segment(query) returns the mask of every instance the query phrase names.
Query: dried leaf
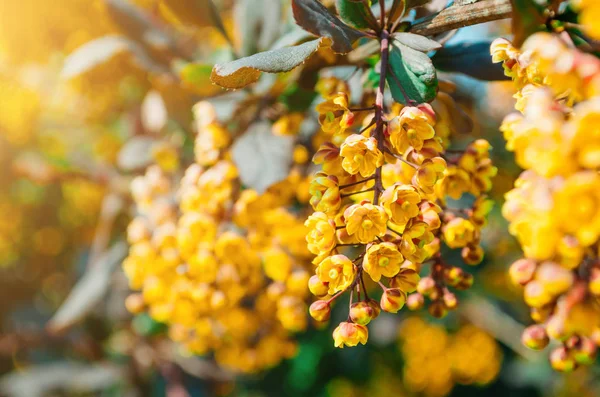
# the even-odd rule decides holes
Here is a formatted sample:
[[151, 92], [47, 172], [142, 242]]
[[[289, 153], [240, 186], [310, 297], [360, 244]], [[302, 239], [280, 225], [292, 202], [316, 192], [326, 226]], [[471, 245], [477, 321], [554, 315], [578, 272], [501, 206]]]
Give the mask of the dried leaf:
[[364, 29], [371, 28], [376, 29], [378, 28], [378, 24], [366, 4], [360, 1], [352, 0], [336, 0], [336, 8], [341, 20], [358, 29]]
[[167, 70], [153, 61], [141, 46], [135, 42], [124, 37], [116, 35], [110, 36], [104, 36], [86, 43], [78, 48], [66, 58], [61, 73], [61, 78], [70, 79], [87, 72], [99, 65], [108, 61], [113, 57], [122, 52], [131, 52], [134, 62], [141, 68], [154, 73], [161, 73]]
[[232, 158], [239, 171], [241, 182], [248, 187], [262, 193], [270, 186], [284, 179], [288, 174], [291, 164], [292, 153], [294, 144], [294, 138], [290, 136], [284, 136], [274, 135], [270, 124], [266, 122], [258, 122], [249, 127], [246, 133], [236, 141], [232, 148]]
[[294, 18], [297, 24], [309, 32], [322, 37], [329, 37], [332, 41], [332, 48], [335, 53], [349, 53], [353, 48], [352, 43], [365, 35], [363, 33], [350, 27], [342, 22], [317, 0], [292, 0], [292, 6]]
[[431, 51], [436, 50], [442, 47], [439, 43], [424, 36], [412, 33], [406, 32], [402, 32], [393, 34], [393, 38], [398, 42], [415, 50], [422, 52], [427, 52]]
[[125, 242], [116, 243], [116, 244], [91, 267], [87, 271], [74, 287], [65, 301], [48, 323], [47, 327], [50, 332], [58, 333], [73, 325], [96, 307], [108, 290], [112, 273], [115, 270], [127, 253], [127, 246]]
[[436, 68], [443, 71], [462, 73], [480, 80], [491, 81], [505, 80], [510, 79], [505, 75], [501, 64], [493, 64], [489, 55], [490, 41], [474, 42], [465, 42], [454, 45], [446, 46], [438, 51], [432, 58], [433, 63]]
[[211, 80], [222, 87], [233, 89], [241, 88], [255, 82], [259, 79], [261, 72], [276, 73], [288, 72], [303, 63], [323, 45], [324, 40], [321, 38], [296, 46], [283, 48], [264, 52], [223, 64], [218, 64], [212, 69]]
[[429, 102], [435, 98], [437, 91], [437, 78], [436, 71], [429, 57], [421, 52], [412, 49], [399, 43], [394, 42], [390, 52], [390, 69], [387, 74], [387, 80], [394, 100], [403, 104], [417, 104]]

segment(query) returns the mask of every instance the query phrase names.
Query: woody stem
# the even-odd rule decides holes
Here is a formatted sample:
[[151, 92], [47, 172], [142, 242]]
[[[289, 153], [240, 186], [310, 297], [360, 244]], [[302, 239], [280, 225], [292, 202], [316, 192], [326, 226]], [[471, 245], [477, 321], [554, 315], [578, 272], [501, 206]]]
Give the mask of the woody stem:
[[[376, 127], [374, 131], [374, 137], [376, 138], [379, 151], [383, 153], [384, 149], [384, 122], [383, 118], [384, 114], [384, 94], [389, 54], [389, 35], [386, 29], [381, 29], [380, 46], [381, 60], [379, 85], [376, 93], [375, 112], [375, 119]], [[375, 175], [374, 196], [373, 204], [378, 205], [380, 196], [383, 190], [381, 174], [381, 167], [377, 167]]]

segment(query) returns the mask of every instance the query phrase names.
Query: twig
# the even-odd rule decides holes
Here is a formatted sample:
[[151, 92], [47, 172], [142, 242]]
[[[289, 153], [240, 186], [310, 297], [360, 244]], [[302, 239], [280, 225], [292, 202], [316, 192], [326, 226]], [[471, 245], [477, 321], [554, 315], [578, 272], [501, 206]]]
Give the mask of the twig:
[[512, 14], [512, 9], [510, 0], [484, 0], [473, 4], [465, 5], [457, 5], [449, 7], [435, 14], [429, 16], [417, 21], [410, 27], [409, 32], [427, 36], [441, 33], [455, 29], [501, 19], [510, 18]]

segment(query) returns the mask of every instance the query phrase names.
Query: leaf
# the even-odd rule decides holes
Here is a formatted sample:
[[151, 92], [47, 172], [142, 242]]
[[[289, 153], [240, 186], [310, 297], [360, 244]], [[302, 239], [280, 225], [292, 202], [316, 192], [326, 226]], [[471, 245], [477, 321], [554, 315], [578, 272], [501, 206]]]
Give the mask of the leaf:
[[101, 301], [108, 290], [112, 273], [121, 262], [127, 253], [127, 246], [123, 241], [116, 244], [94, 264], [89, 268], [84, 275], [77, 283], [70, 293], [68, 297], [48, 323], [47, 327], [50, 332], [58, 333], [68, 328], [78, 321], [95, 308]]
[[427, 52], [431, 51], [436, 50], [442, 47], [439, 43], [424, 36], [412, 33], [405, 32], [401, 32], [392, 35], [394, 39], [398, 42], [415, 50], [422, 52]]
[[386, 79], [390, 87], [390, 90], [394, 100], [403, 104], [419, 104], [429, 102], [435, 99], [437, 91], [437, 81], [436, 70], [428, 56], [399, 43], [394, 43], [390, 52], [390, 67], [387, 74]]
[[406, 0], [394, 0], [388, 16], [390, 22], [393, 23], [398, 19], [404, 16], [406, 9]]
[[126, 373], [123, 367], [113, 364], [105, 363], [88, 365], [81, 363], [63, 361], [46, 364], [36, 365], [26, 368], [21, 368], [5, 375], [0, 378], [0, 394], [15, 397], [43, 397], [60, 390], [79, 394], [83, 392], [96, 394], [111, 387], [117, 383], [123, 381]]
[[369, 28], [378, 29], [378, 23], [377, 23], [366, 4], [361, 1], [351, 0], [336, 0], [336, 8], [341, 20], [358, 29], [365, 29]]
[[227, 34], [223, 23], [216, 7], [212, 0], [161, 0], [159, 6], [163, 15], [169, 20], [180, 24], [199, 27], [208, 26], [215, 26], [223, 35]]
[[264, 52], [223, 64], [218, 64], [214, 66], [211, 76], [211, 80], [222, 87], [233, 89], [242, 88], [250, 84], [255, 82], [259, 79], [261, 72], [276, 73], [287, 72], [302, 64], [322, 46], [324, 40], [321, 38], [296, 46], [283, 48]]
[[139, 135], [131, 138], [126, 142], [120, 150], [117, 156], [117, 166], [124, 171], [133, 171], [143, 169], [153, 162], [152, 149], [156, 142], [154, 138]]
[[465, 42], [454, 45], [446, 46], [438, 51], [432, 58], [432, 62], [437, 69], [448, 72], [462, 73], [480, 80], [489, 81], [507, 80], [511, 79], [505, 75], [501, 64], [493, 64], [489, 55], [490, 41], [482, 41], [480, 42]]
[[545, 19], [543, 14], [544, 9], [533, 0], [511, 0], [513, 12], [512, 13], [512, 32], [514, 36], [513, 43], [516, 47], [520, 47], [524, 43], [525, 39], [534, 33], [545, 30]]
[[349, 52], [353, 49], [352, 45], [354, 41], [364, 36], [364, 33], [349, 27], [332, 14], [318, 0], [292, 0], [292, 6], [294, 18], [297, 24], [309, 32], [322, 37], [329, 37], [332, 41], [332, 48], [334, 52], [344, 54]]
[[258, 122], [249, 127], [246, 133], [236, 141], [232, 148], [232, 158], [238, 168], [241, 182], [261, 194], [270, 186], [286, 178], [290, 169], [294, 142], [294, 137], [273, 135], [271, 125], [267, 122]]
[[156, 73], [161, 73], [166, 71], [166, 69], [155, 63], [139, 44], [122, 36], [114, 35], [109, 36], [104, 36], [86, 43], [79, 47], [65, 59], [61, 73], [61, 77], [65, 79], [70, 79], [87, 72], [99, 65], [108, 61], [113, 57], [122, 52], [130, 52], [136, 64], [143, 69]]
[[355, 63], [367, 58], [379, 52], [380, 46], [379, 41], [371, 40], [358, 47], [348, 54], [348, 59], [351, 63]]

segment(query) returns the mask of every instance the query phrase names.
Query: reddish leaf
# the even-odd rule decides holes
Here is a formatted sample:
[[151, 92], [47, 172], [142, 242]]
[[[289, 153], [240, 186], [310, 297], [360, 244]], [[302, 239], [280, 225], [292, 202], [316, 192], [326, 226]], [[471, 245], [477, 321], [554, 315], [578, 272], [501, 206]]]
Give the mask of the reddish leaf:
[[292, 0], [293, 13], [296, 23], [309, 32], [318, 36], [322, 36], [330, 38], [333, 42], [332, 47], [333, 51], [337, 53], [348, 53], [353, 49], [352, 45], [354, 41], [365, 35], [363, 33], [350, 27], [342, 22], [317, 0]]

